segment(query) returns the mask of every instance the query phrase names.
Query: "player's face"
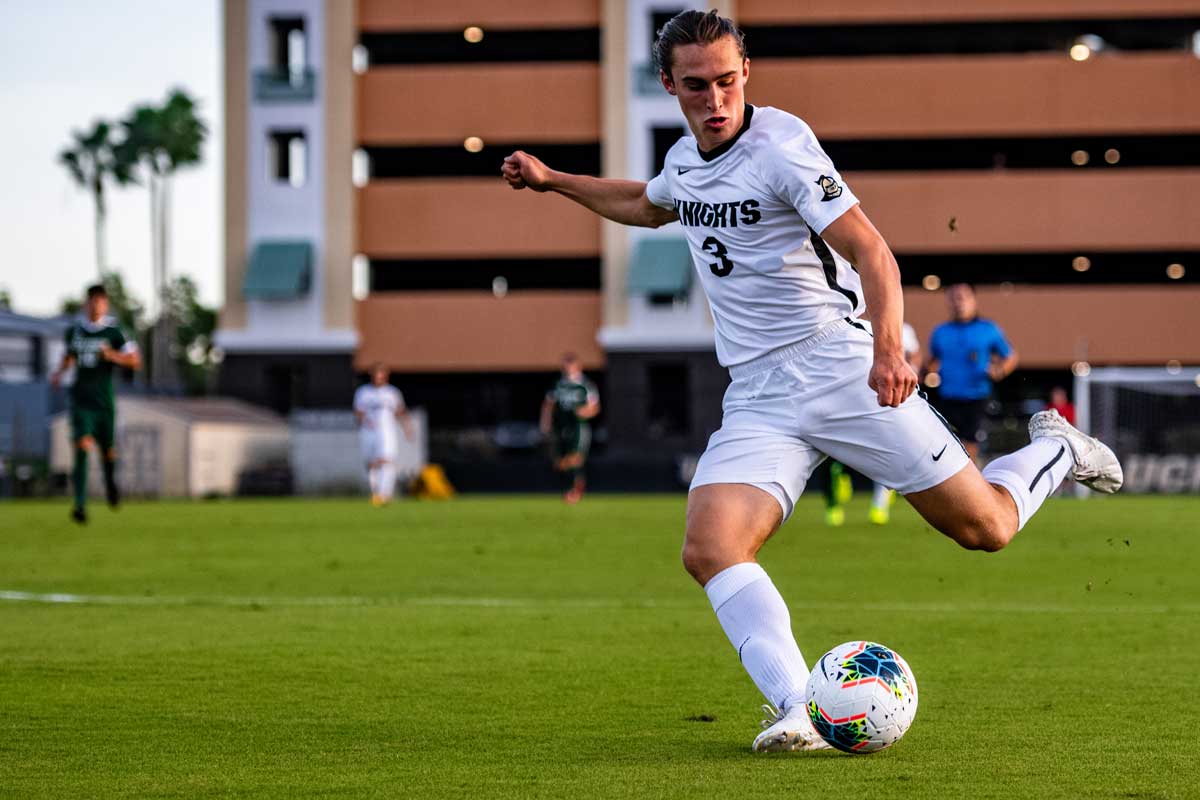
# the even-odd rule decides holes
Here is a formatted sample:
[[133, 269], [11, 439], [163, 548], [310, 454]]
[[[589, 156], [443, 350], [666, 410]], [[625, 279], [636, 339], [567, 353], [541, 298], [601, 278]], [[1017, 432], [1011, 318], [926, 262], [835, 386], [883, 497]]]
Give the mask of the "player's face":
[[372, 374], [372, 383], [377, 386], [382, 386], [388, 383], [389, 378], [389, 374], [388, 370], [380, 368], [382, 369], [376, 369]]
[[710, 150], [732, 138], [742, 126], [744, 111], [744, 88], [749, 72], [749, 60], [742, 58], [733, 37], [726, 36], [710, 44], [694, 44], [675, 46], [672, 55], [673, 67], [670, 75], [661, 72], [661, 79], [667, 91], [678, 98], [680, 106], [701, 149]]
[[958, 320], [969, 320], [976, 316], [977, 306], [974, 294], [970, 287], [963, 285], [957, 285], [949, 288], [946, 295], [952, 316]]
[[86, 304], [89, 319], [96, 321], [106, 315], [109, 307], [109, 302], [107, 297], [102, 295], [97, 295], [88, 298]]
[[576, 378], [583, 373], [582, 372], [580, 362], [576, 360], [569, 360], [563, 362], [562, 370], [564, 375], [569, 378]]

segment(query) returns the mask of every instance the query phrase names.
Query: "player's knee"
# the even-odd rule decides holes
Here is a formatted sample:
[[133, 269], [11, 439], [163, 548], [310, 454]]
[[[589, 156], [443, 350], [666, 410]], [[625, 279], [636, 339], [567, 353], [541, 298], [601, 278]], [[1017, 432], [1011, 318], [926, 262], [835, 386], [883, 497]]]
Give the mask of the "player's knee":
[[998, 513], [980, 513], [963, 520], [957, 527], [954, 539], [966, 549], [988, 552], [996, 552], [1004, 548], [1011, 540], [1015, 534], [1015, 529], [1008, 520]]
[[686, 539], [682, 551], [682, 562], [686, 571], [699, 583], [703, 586], [716, 572], [720, 571], [718, 554], [714, 550], [703, 543], [690, 539]]
[[95, 447], [95, 440], [90, 436], [83, 436], [76, 443], [76, 449], [83, 451], [89, 451]]

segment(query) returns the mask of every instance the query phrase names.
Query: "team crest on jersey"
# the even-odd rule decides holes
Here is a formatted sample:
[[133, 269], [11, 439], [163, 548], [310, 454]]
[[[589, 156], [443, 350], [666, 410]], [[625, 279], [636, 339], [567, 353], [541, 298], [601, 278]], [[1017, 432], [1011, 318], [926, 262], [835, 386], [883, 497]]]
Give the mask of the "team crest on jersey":
[[842, 187], [835, 178], [825, 175], [821, 175], [815, 182], [819, 185], [823, 192], [822, 202], [826, 202], [840, 197], [843, 191]]

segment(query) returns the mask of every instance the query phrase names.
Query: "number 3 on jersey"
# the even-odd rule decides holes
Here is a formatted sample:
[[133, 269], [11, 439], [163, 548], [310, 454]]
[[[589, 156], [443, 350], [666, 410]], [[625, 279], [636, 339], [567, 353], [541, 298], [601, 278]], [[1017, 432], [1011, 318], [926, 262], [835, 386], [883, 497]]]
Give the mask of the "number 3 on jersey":
[[702, 249], [706, 252], [710, 253], [718, 258], [718, 262], [709, 263], [709, 267], [712, 273], [718, 277], [726, 277], [731, 273], [734, 267], [734, 263], [728, 259], [728, 251], [724, 245], [715, 237], [709, 235], [702, 244]]

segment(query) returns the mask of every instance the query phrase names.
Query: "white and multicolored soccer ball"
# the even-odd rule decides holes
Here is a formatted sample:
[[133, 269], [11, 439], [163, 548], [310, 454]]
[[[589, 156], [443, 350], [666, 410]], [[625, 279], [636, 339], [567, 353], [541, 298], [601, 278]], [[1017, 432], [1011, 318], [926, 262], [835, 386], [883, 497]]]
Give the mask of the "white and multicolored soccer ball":
[[839, 645], [823, 655], [812, 672], [806, 686], [806, 698], [809, 715], [818, 733], [834, 748], [852, 754], [872, 753], [891, 746], [903, 736], [913, 722], [918, 707], [918, 687], [910, 667], [898, 653], [878, 643], [859, 641]]

